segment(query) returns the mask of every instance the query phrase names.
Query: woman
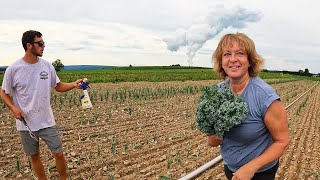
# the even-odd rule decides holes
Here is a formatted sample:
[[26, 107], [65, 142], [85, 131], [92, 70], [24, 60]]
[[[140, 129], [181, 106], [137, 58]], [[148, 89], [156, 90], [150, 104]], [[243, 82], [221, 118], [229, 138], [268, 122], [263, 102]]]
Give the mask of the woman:
[[208, 136], [208, 144], [212, 146], [217, 146], [221, 144], [221, 154], [224, 160], [225, 166], [225, 173], [228, 179], [236, 180], [263, 179], [267, 180], [274, 179], [279, 163], [279, 158], [287, 149], [289, 142], [288, 122], [285, 108], [273, 88], [257, 76], [260, 70], [262, 63], [262, 58], [256, 53], [254, 42], [243, 33], [237, 33], [233, 34], [227, 34], [222, 37], [216, 50], [213, 55], [214, 69], [225, 81], [234, 93], [240, 94], [248, 105], [249, 111], [248, 115], [242, 124], [234, 127], [224, 134], [222, 140], [215, 135]]

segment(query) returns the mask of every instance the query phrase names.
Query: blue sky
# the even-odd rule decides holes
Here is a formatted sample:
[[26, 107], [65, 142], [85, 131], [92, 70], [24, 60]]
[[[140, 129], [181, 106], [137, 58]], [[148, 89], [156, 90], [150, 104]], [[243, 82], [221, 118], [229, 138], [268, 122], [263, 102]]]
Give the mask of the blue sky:
[[320, 73], [320, 65], [319, 61], [320, 51], [320, 26], [318, 4], [316, 0], [297, 1], [297, 0], [268, 1], [240, 0], [236, 1], [226, 0], [140, 0], [133, 1], [125, 0], [89, 0], [79, 0], [75, 1], [67, 0], [27, 1], [12, 0], [0, 2], [0, 66], [9, 65], [23, 56], [24, 51], [21, 45], [21, 36], [24, 31], [32, 29], [42, 32], [46, 45], [43, 58], [51, 62], [60, 58], [65, 65], [78, 65], [83, 64], [129, 66], [148, 65], [169, 65], [176, 64], [207, 67], [211, 67], [211, 57], [219, 40], [225, 33], [238, 32], [243, 32], [254, 40], [258, 53], [264, 57], [265, 61], [264, 68], [275, 70], [287, 70], [296, 71], [307, 68], [313, 73]]

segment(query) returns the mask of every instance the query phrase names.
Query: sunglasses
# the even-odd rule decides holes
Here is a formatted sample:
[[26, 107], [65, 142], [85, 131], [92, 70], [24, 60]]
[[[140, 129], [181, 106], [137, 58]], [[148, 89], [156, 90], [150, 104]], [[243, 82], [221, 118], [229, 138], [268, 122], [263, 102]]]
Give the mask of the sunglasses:
[[45, 42], [43, 41], [39, 41], [37, 42], [31, 42], [34, 44], [35, 43], [39, 45], [41, 47], [45, 46]]

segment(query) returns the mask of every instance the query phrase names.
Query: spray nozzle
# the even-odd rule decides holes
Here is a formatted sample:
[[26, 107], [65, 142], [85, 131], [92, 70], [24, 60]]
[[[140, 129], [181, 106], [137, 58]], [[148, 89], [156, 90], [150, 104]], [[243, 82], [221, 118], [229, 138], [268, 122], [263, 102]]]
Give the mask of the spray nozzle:
[[81, 87], [84, 91], [85, 90], [89, 87], [89, 80], [86, 78], [85, 78], [82, 80]]

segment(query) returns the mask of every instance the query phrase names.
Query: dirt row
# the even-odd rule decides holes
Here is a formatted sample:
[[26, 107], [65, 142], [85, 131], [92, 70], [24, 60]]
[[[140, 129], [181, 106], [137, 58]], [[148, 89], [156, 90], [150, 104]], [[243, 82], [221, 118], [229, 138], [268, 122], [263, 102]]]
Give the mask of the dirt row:
[[[123, 103], [115, 104], [97, 101], [92, 109], [84, 110], [77, 106], [66, 104], [62, 108], [55, 104], [53, 107], [56, 120], [61, 132], [68, 168], [69, 179], [178, 179], [219, 155], [219, 148], [207, 147], [206, 136], [194, 127], [196, 106], [200, 93], [194, 94], [179, 94], [174, 97], [168, 98], [149, 99], [136, 101], [129, 100]], [[290, 120], [290, 130], [294, 138], [288, 152], [281, 160], [281, 167], [278, 175], [279, 179], [300, 177], [289, 174], [298, 169], [308, 169], [303, 177], [312, 178], [316, 176], [320, 168], [315, 166], [319, 163], [319, 145], [319, 136], [316, 132], [308, 137], [308, 132], [319, 131], [319, 120], [317, 116], [319, 111], [319, 85], [308, 97], [303, 108], [296, 112], [305, 99], [302, 99], [288, 111]], [[0, 173], [0, 178], [11, 179], [35, 179], [30, 167], [29, 160], [23, 153], [15, 127], [14, 121], [9, 111], [0, 114]], [[120, 88], [129, 88], [185, 86], [201, 86], [214, 83], [213, 81], [197, 82], [189, 82], [147, 83], [136, 83], [102, 84], [93, 85], [89, 92], [104, 92], [106, 87], [111, 88], [113, 92]], [[315, 82], [307, 81], [296, 81], [294, 82], [279, 83], [273, 85], [279, 92], [284, 99], [292, 99], [293, 94], [289, 91], [290, 87], [296, 87], [295, 98], [303, 93], [305, 89]], [[40, 141], [42, 158], [49, 179], [59, 179], [55, 167], [54, 160], [42, 141]], [[196, 179], [225, 179], [222, 169], [222, 162], [201, 175]], [[299, 159], [306, 165], [291, 165]], [[307, 154], [309, 156], [299, 155], [297, 149]], [[286, 167], [290, 167], [290, 172], [282, 171]], [[303, 131], [300, 126], [309, 129]], [[291, 155], [290, 148], [295, 150]], [[295, 155], [297, 159], [289, 159]], [[300, 122], [300, 118], [307, 119]], [[315, 143], [311, 146], [310, 141]], [[311, 153], [308, 151], [316, 151]]]

